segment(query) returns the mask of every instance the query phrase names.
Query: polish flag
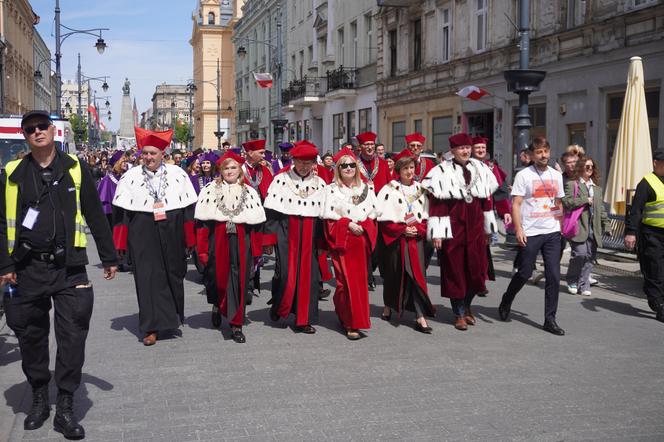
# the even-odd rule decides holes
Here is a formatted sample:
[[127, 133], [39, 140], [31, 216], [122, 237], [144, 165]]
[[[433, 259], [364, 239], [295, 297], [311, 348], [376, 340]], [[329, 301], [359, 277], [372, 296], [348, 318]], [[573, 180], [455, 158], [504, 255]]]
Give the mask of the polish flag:
[[99, 122], [99, 126], [101, 130], [102, 131], [106, 131], [106, 127], [103, 122]]
[[253, 75], [255, 79], [256, 82], [260, 88], [271, 88], [273, 84], [273, 78], [271, 74], [269, 73], [258, 73], [254, 72]]
[[457, 95], [466, 98], [476, 101], [486, 95], [489, 95], [489, 92], [479, 87], [471, 85], [463, 88], [457, 92]]
[[89, 104], [91, 105], [88, 105], [87, 112], [91, 114], [94, 118], [95, 122], [98, 122], [98, 114], [96, 109], [94, 105], [93, 104]]

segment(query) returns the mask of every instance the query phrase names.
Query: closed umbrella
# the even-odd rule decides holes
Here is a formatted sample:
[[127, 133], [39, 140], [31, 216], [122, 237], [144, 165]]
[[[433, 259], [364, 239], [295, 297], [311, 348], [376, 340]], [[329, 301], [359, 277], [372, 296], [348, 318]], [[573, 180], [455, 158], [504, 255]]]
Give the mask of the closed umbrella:
[[640, 180], [647, 174], [652, 172], [652, 156], [650, 135], [645, 97], [643, 67], [641, 57], [631, 57], [630, 62], [626, 92], [615, 146], [606, 185], [604, 201], [610, 205], [610, 213], [616, 215], [625, 215], [626, 207], [626, 191], [635, 189]]

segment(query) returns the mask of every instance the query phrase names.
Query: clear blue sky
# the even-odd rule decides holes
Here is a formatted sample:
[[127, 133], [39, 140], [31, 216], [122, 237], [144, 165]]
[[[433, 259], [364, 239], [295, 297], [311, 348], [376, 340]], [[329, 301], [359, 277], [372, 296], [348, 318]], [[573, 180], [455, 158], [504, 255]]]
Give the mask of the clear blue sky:
[[[122, 90], [125, 76], [131, 81], [131, 96], [136, 99], [139, 114], [151, 106], [151, 98], [156, 85], [161, 83], [184, 84], [192, 75], [192, 49], [189, 43], [192, 27], [191, 15], [197, 4], [196, 0], [60, 0], [61, 24], [75, 29], [110, 28], [102, 34], [108, 46], [103, 55], [99, 55], [94, 46], [96, 38], [78, 33], [67, 38], [62, 46], [62, 79], [76, 81], [77, 53], [81, 54], [82, 73], [90, 77], [110, 76], [108, 81], [110, 88], [106, 94], [101, 91], [101, 82], [92, 82], [92, 88], [97, 90], [97, 95], [110, 95], [112, 118], [111, 122], [104, 120], [109, 128], [115, 130], [119, 127]], [[55, 25], [54, 18], [55, 0], [30, 0], [32, 8], [42, 18], [37, 29], [55, 57]]]

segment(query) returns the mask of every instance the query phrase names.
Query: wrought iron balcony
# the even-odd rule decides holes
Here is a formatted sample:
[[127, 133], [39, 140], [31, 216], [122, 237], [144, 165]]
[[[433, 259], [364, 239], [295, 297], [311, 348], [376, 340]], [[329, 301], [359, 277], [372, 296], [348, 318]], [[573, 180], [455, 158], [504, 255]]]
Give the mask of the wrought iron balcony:
[[237, 117], [239, 125], [258, 123], [260, 118], [260, 109], [250, 107], [250, 102], [246, 101], [242, 101], [238, 103], [238, 108]]
[[357, 88], [357, 69], [340, 66], [339, 68], [327, 72], [327, 93], [339, 90], [353, 90]]
[[310, 77], [304, 76], [301, 80], [294, 80], [290, 82], [288, 88], [282, 92], [282, 104], [304, 104], [308, 102], [313, 102], [320, 101], [320, 99], [323, 95], [321, 84], [325, 79], [317, 77]]

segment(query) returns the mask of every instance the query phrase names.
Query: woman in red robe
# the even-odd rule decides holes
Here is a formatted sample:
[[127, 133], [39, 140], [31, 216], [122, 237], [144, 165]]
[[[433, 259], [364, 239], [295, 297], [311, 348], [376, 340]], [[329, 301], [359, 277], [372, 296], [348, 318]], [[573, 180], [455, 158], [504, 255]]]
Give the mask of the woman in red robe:
[[382, 320], [390, 320], [393, 309], [400, 317], [404, 310], [415, 312], [416, 317], [415, 330], [431, 335], [432, 329], [428, 326], [425, 316], [434, 317], [435, 309], [429, 298], [425, 276], [424, 244], [426, 238], [428, 211], [428, 200], [423, 187], [414, 180], [415, 170], [415, 160], [410, 151], [405, 150], [396, 156], [395, 171], [399, 178], [385, 185], [377, 195], [379, 231], [384, 241], [384, 247], [380, 250], [379, 266], [384, 279], [384, 310], [381, 316]]
[[252, 186], [246, 184], [243, 179], [241, 165], [244, 161], [240, 156], [229, 151], [216, 162], [222, 176], [205, 186], [200, 192], [195, 212], [195, 218], [204, 224], [197, 232], [197, 249], [200, 261], [206, 266], [206, 273], [213, 281], [216, 296], [212, 296], [213, 311], [217, 309], [229, 321], [232, 331], [232, 339], [239, 344], [247, 341], [241, 329], [245, 320], [246, 297], [254, 257], [262, 254], [262, 226], [266, 219], [259, 194]]
[[358, 330], [370, 328], [370, 314], [367, 282], [368, 264], [371, 259], [371, 252], [375, 246], [377, 231], [375, 216], [377, 201], [374, 193], [370, 186], [361, 179], [357, 158], [350, 149], [346, 148], [335, 155], [334, 182], [325, 188], [326, 192], [325, 208], [322, 216], [325, 221], [325, 233], [336, 278], [336, 289], [333, 299], [336, 312], [349, 340], [358, 340], [363, 336]]

